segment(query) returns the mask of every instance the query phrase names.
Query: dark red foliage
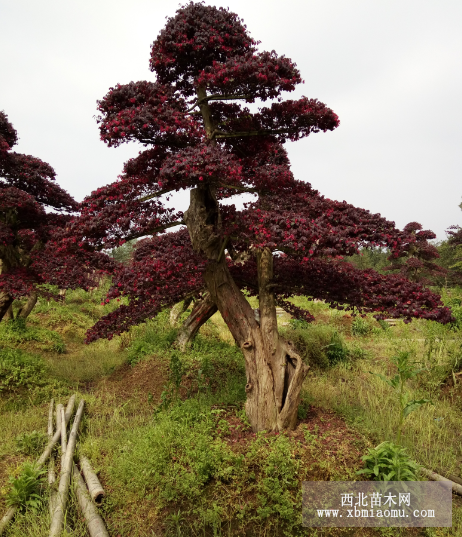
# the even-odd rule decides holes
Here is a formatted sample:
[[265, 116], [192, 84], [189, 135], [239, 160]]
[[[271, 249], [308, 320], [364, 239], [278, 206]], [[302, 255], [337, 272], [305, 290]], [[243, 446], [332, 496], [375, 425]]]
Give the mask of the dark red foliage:
[[[260, 52], [238, 16], [226, 9], [190, 2], [169, 19], [152, 46], [150, 65], [157, 78], [156, 82], [139, 82], [116, 86], [98, 103], [101, 138], [109, 145], [115, 146], [130, 139], [149, 147], [127, 163], [118, 181], [93, 193], [81, 205], [81, 217], [68, 224], [66, 232], [70, 238], [90, 249], [116, 246], [131, 238], [154, 235], [154, 239], [142, 241], [131, 266], [118, 269], [108, 299], [123, 296], [130, 302], [99, 322], [89, 333], [89, 340], [121, 332], [203, 287], [202, 274], [208, 262], [193, 251], [186, 230], [155, 237], [167, 228], [184, 223], [182, 213], [166, 208], [169, 192], [193, 188], [208, 189], [217, 199], [219, 216], [212, 231], [225, 245], [229, 267], [237, 284], [253, 293], [257, 287], [256, 268], [253, 255], [257, 248], [270, 248], [275, 254], [275, 293], [280, 305], [295, 315], [311, 321], [312, 316], [287, 302], [291, 296], [302, 294], [326, 300], [335, 307], [353, 307], [361, 311], [376, 311], [379, 316], [423, 317], [447, 322], [451, 317], [437, 297], [426, 289], [397, 276], [358, 270], [338, 258], [356, 253], [363, 247], [389, 247], [397, 259], [419, 248], [421, 262], [430, 262], [429, 235], [416, 224], [400, 230], [380, 215], [323, 197], [307, 183], [294, 179], [283, 143], [316, 133], [334, 130], [340, 124], [337, 115], [317, 99], [286, 100], [282, 95], [303, 81], [293, 61], [274, 52]], [[244, 192], [252, 192], [257, 198], [240, 210], [221, 201]], [[275, 101], [251, 110], [244, 103]]]
[[7, 151], [11, 149], [17, 142], [18, 139], [16, 131], [12, 125], [8, 120], [7, 115], [2, 111], [0, 111], [0, 152], [3, 152], [2, 159]]
[[414, 282], [418, 282], [425, 285], [431, 285], [435, 278], [444, 277], [447, 272], [445, 268], [434, 263], [440, 256], [436, 247], [427, 241], [437, 237], [431, 230], [422, 230], [422, 226], [416, 222], [411, 222], [405, 226], [404, 230], [409, 236], [409, 240], [398, 248], [390, 255], [389, 260], [393, 263], [389, 266], [384, 268], [384, 270], [396, 272]]
[[202, 276], [205, 266], [203, 260], [192, 251], [189, 235], [186, 229], [141, 241], [135, 251], [134, 259], [130, 267], [120, 266], [113, 279], [113, 284], [107, 296], [107, 303], [111, 299], [119, 299], [125, 296], [129, 298], [130, 304], [121, 306], [116, 311], [101, 319], [87, 334], [87, 343], [101, 337], [111, 337], [115, 334], [120, 334], [131, 326], [154, 316], [165, 307], [171, 306], [182, 300], [187, 296], [194, 294], [204, 287]]
[[1, 262], [0, 291], [7, 293], [13, 299], [28, 295], [37, 284], [47, 283], [57, 285], [62, 288], [88, 287], [94, 285], [94, 280], [90, 275], [103, 254], [97, 254], [92, 257], [88, 253], [83, 260], [81, 254], [66, 252], [62, 244], [58, 242], [57, 234], [70, 222], [71, 212], [77, 210], [77, 204], [72, 197], [55, 183], [55, 173], [52, 167], [37, 158], [12, 152], [11, 148], [17, 141], [17, 134], [3, 111], [0, 115], [0, 258]]
[[248, 53], [254, 51], [256, 43], [248, 34], [245, 26], [237, 15], [223, 8], [213, 8], [200, 3], [191, 2], [178, 10], [176, 16], [168, 19], [167, 23], [152, 46], [150, 65], [151, 70], [155, 72], [160, 83], [173, 85], [187, 97], [194, 95], [197, 78], [209, 67], [215, 62], [225, 63], [228, 59], [241, 57]]
[[451, 321], [451, 311], [443, 305], [439, 296], [420, 285], [398, 276], [379, 274], [371, 269], [360, 270], [341, 260], [305, 259], [300, 261], [285, 257], [275, 259], [275, 292], [287, 298], [296, 295], [304, 295], [323, 300], [338, 309], [354, 309], [362, 313], [376, 312], [375, 318], [382, 319], [387, 317], [402, 318], [408, 321], [418, 317], [446, 323]]
[[264, 100], [277, 97], [281, 91], [293, 91], [301, 81], [300, 73], [289, 59], [283, 56], [279, 58], [273, 50], [259, 54], [249, 53], [240, 56], [236, 56], [223, 63], [214, 61], [211, 66], [207, 66], [195, 81], [195, 85], [208, 87], [214, 94], [214, 99], [231, 94], [239, 95], [248, 102], [253, 102], [257, 98]]
[[449, 228], [446, 232], [448, 236], [449, 243], [454, 246], [458, 246], [458, 245], [462, 244], [462, 229], [460, 226], [454, 225]]
[[193, 139], [200, 139], [202, 132], [186, 112], [186, 104], [184, 99], [173, 89], [159, 84], [142, 81], [125, 85], [119, 85], [115, 88], [111, 88], [109, 92], [98, 104], [98, 109], [102, 114], [97, 118], [100, 125], [101, 139], [110, 146], [117, 146], [125, 142], [136, 140], [146, 144], [173, 145], [186, 145]]

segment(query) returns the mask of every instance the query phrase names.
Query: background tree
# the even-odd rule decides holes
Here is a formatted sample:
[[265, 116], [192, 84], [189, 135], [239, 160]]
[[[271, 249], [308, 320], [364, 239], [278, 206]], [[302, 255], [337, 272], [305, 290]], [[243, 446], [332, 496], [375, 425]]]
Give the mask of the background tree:
[[418, 223], [412, 222], [405, 226], [404, 231], [415, 236], [415, 240], [404, 244], [399, 248], [395, 249], [388, 258], [392, 263], [382, 270], [398, 272], [411, 281], [420, 283], [424, 285], [434, 285], [436, 281], [446, 276], [447, 270], [442, 266], [434, 262], [440, 257], [437, 247], [427, 241], [437, 238], [432, 231], [426, 230], [422, 230], [422, 226]]
[[[260, 52], [239, 17], [228, 10], [190, 3], [176, 11], [152, 45], [150, 66], [157, 78], [155, 82], [133, 82], [112, 88], [98, 104], [101, 139], [111, 147], [130, 141], [140, 142], [148, 148], [126, 164], [118, 181], [96, 191], [82, 203], [82, 216], [68, 228], [95, 248], [115, 246], [130, 238], [153, 235], [137, 252], [133, 264], [118, 271], [107, 299], [125, 294], [130, 302], [99, 321], [88, 335], [88, 340], [111, 336], [204, 289], [227, 324], [245, 358], [247, 379], [247, 416], [254, 430], [281, 430], [295, 425], [300, 390], [308, 369], [290, 343], [281, 338], [277, 330], [276, 302], [299, 317], [313, 319], [310, 313], [296, 308], [286, 300], [297, 293], [327, 300], [334, 307], [356, 307], [363, 311], [376, 311], [378, 316], [424, 317], [446, 322], [451, 319], [450, 311], [443, 307], [437, 295], [403, 278], [359, 270], [341, 260], [368, 246], [396, 250], [416, 241], [415, 234], [396, 230], [394, 223], [345, 203], [325, 199], [307, 183], [294, 179], [283, 143], [335, 128], [340, 124], [335, 113], [316, 99], [283, 100], [282, 95], [303, 81], [293, 61], [274, 52]], [[190, 206], [184, 215], [164, 206], [170, 192], [190, 188]], [[228, 203], [229, 198], [248, 191], [256, 196], [240, 210]], [[260, 313], [258, 320], [242, 291], [243, 287], [259, 297]], [[187, 226], [176, 232], [158, 236], [164, 229], [179, 225]], [[244, 105], [259, 102], [259, 108]]]
[[[55, 240], [56, 233], [61, 231], [77, 208], [77, 204], [72, 197], [55, 183], [55, 172], [48, 164], [34, 157], [10, 151], [17, 142], [17, 134], [5, 113], [0, 112], [0, 308], [0, 321], [9, 310], [12, 318], [11, 306], [15, 298], [28, 297], [27, 302], [17, 314], [23, 318], [27, 317], [35, 304], [39, 293], [46, 294], [55, 298], [53, 294], [40, 288], [40, 284], [46, 283], [57, 285], [61, 288], [89, 287], [94, 283], [89, 275], [90, 267], [89, 259], [77, 253], [79, 247], [73, 246], [74, 254], [66, 253]], [[93, 255], [93, 261], [105, 259], [103, 254]]]

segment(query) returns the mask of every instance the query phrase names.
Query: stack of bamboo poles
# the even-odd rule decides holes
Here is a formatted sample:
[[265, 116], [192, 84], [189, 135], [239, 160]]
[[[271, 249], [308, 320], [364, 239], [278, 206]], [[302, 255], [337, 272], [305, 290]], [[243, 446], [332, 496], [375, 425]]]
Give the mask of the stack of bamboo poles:
[[[80, 456], [79, 463], [85, 477], [84, 481], [77, 466], [73, 464], [79, 426], [84, 411], [84, 399], [79, 404], [69, 436], [67, 438], [67, 426], [73, 413], [75, 402], [75, 394], [70, 398], [66, 410], [60, 403], [56, 408], [56, 430], [53, 434], [54, 400], [50, 402], [48, 421], [48, 431], [49, 441], [47, 446], [35, 465], [36, 469], [41, 469], [49, 458], [48, 475], [48, 482], [51, 488], [49, 509], [51, 518], [50, 537], [57, 537], [62, 534], [71, 478], [79, 506], [85, 519], [90, 537], [110, 537], [99, 514], [94, 502], [100, 502], [104, 495], [104, 491], [87, 458]], [[59, 440], [61, 440], [61, 468], [57, 491], [55, 485], [56, 479], [54, 458], [52, 452]], [[9, 508], [0, 522], [0, 536], [8, 524], [14, 517], [18, 507], [14, 506]]]

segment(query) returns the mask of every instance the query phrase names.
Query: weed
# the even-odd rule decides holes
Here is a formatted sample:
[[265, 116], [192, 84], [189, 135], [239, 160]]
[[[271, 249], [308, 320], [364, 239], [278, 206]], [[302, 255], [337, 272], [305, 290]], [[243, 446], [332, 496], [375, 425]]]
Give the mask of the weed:
[[361, 317], [356, 317], [353, 322], [352, 324], [351, 331], [354, 336], [366, 336], [370, 334], [371, 332], [371, 327], [366, 320]]
[[181, 527], [181, 523], [183, 519], [183, 517], [181, 511], [179, 509], [177, 513], [171, 513], [168, 517], [168, 521], [170, 526], [173, 531], [175, 536], [180, 537], [182, 536]]
[[181, 385], [181, 382], [185, 373], [185, 366], [184, 362], [180, 358], [178, 352], [173, 352], [171, 356], [170, 363], [170, 378], [175, 388], [177, 395], [179, 391]]
[[373, 373], [390, 386], [397, 392], [399, 404], [399, 421], [397, 430], [396, 443], [400, 445], [402, 430], [405, 418], [412, 412], [416, 410], [423, 405], [428, 404], [434, 404], [428, 399], [410, 399], [408, 395], [405, 391], [405, 385], [407, 381], [421, 373], [425, 369], [414, 369], [413, 366], [416, 362], [410, 362], [410, 353], [406, 352], [401, 352], [396, 356], [391, 359], [397, 367], [397, 373], [394, 377], [390, 379], [378, 373]]
[[391, 329], [390, 328], [389, 324], [385, 321], [381, 319], [378, 319], [377, 321], [380, 327], [383, 331], [387, 332]]
[[298, 409], [298, 419], [302, 420], [306, 418], [310, 409], [311, 403], [312, 403], [312, 399], [310, 397], [306, 396], [302, 398], [301, 397], [300, 403]]
[[23, 343], [34, 342], [34, 346], [38, 349], [47, 352], [52, 352], [61, 353], [65, 352], [65, 345], [60, 335], [55, 332], [42, 328], [26, 326], [26, 320], [21, 317], [16, 319], [0, 323], [0, 337], [3, 342], [15, 345]]
[[288, 335], [294, 343], [299, 353], [305, 361], [321, 368], [326, 368], [336, 363], [347, 359], [348, 351], [341, 336], [336, 329], [327, 325], [310, 324], [305, 328], [299, 327], [290, 329]]
[[44, 383], [43, 377], [45, 373], [45, 364], [41, 359], [25, 353], [18, 349], [0, 349], [0, 393], [5, 392], [13, 392], [20, 388], [30, 388]]
[[195, 399], [191, 399], [184, 402], [178, 401], [172, 404], [171, 408], [158, 414], [154, 425], [130, 433], [130, 443], [126, 443], [123, 452], [123, 456], [118, 458], [115, 467], [115, 475], [130, 487], [140, 491], [155, 491], [160, 502], [170, 502], [181, 498], [199, 496], [204, 485], [214, 476], [218, 476], [224, 465], [232, 467], [234, 455], [228, 451], [220, 439], [214, 438], [216, 429], [216, 420], [208, 405]]
[[341, 362], [346, 362], [349, 358], [349, 351], [342, 339], [340, 335], [336, 332], [334, 332], [331, 339], [330, 343], [325, 347], [326, 351], [327, 358], [331, 367]]
[[311, 445], [315, 445], [318, 439], [317, 430], [318, 430], [318, 426], [316, 426], [314, 433], [314, 434], [308, 429], [306, 425], [303, 425], [303, 431], [304, 437], [306, 444]]
[[45, 469], [37, 470], [31, 463], [25, 463], [18, 477], [10, 477], [9, 483], [10, 481], [11, 488], [6, 496], [6, 501], [8, 506], [16, 506], [22, 509], [28, 508], [34, 510], [34, 511], [40, 508], [42, 504], [42, 500], [39, 493], [43, 478], [46, 473]]
[[42, 432], [34, 430], [30, 433], [22, 433], [16, 437], [15, 442], [17, 451], [25, 455], [39, 455], [47, 444], [47, 436]]
[[358, 344], [354, 343], [353, 345], [349, 346], [348, 351], [350, 360], [354, 361], [355, 360], [362, 360], [367, 359], [371, 357], [371, 354], [360, 346]]
[[293, 329], [299, 329], [297, 328], [305, 329], [309, 327], [309, 323], [306, 321], [302, 319], [290, 319], [289, 322], [290, 327]]
[[418, 480], [418, 475], [419, 467], [409, 456], [404, 448], [391, 442], [384, 442], [373, 449], [368, 449], [368, 454], [362, 457], [366, 467], [355, 474], [361, 474], [378, 481], [414, 481]]
[[264, 477], [260, 480], [258, 497], [260, 505], [257, 510], [259, 517], [263, 520], [274, 514], [278, 513], [281, 518], [287, 522], [297, 523], [297, 506], [294, 500], [294, 493], [299, 484], [297, 475], [299, 466], [299, 461], [294, 458], [292, 454], [293, 448], [289, 439], [284, 435], [278, 435], [275, 440], [271, 441], [271, 448], [268, 452], [263, 468]]

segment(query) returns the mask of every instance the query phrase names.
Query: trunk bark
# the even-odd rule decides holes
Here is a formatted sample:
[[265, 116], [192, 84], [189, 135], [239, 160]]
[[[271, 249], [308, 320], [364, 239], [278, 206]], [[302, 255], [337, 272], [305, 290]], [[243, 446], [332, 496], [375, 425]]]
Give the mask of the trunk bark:
[[32, 291], [28, 297], [26, 304], [22, 307], [20, 311], [18, 312], [17, 317], [20, 317], [26, 319], [29, 315], [35, 306], [37, 302], [38, 298], [37, 292], [36, 291]]
[[253, 431], [278, 431], [295, 427], [300, 396], [300, 391], [308, 369], [291, 344], [280, 337], [277, 328], [275, 299], [271, 289], [273, 273], [273, 256], [271, 251], [266, 248], [257, 252], [259, 296], [260, 302], [260, 324], [256, 321], [254, 312], [230, 274], [222, 250], [222, 240], [219, 235], [220, 222], [217, 203], [212, 189], [205, 186], [191, 191], [191, 201], [190, 206], [184, 217], [194, 249], [206, 255], [209, 261], [205, 272], [204, 279], [212, 300], [218, 309], [244, 355], [247, 379], [246, 389], [247, 395], [246, 412]]
[[7, 313], [13, 302], [13, 298], [9, 297], [11, 296], [6, 293], [2, 292], [0, 292], [0, 319], [4, 319], [4, 318]]
[[196, 302], [191, 313], [180, 329], [176, 340], [176, 344], [183, 353], [191, 343], [202, 325], [218, 310], [209, 293], [207, 293], [204, 297]]
[[5, 321], [14, 320], [14, 318], [13, 305], [11, 304], [3, 317], [4, 322]]
[[181, 303], [181, 302], [172, 307], [170, 314], [170, 324], [172, 327], [176, 327], [178, 322], [179, 317], [187, 310], [193, 299], [194, 298], [190, 297], [186, 299]]
[[[216, 187], [210, 183], [206, 183], [191, 191], [191, 203], [184, 217], [194, 250], [206, 256], [208, 262], [204, 279], [212, 300], [216, 305], [237, 343], [242, 350], [245, 359], [247, 380], [246, 389], [247, 395], [246, 410], [249, 421], [254, 431], [277, 431], [294, 427], [296, 423], [300, 391], [308, 369], [289, 342], [285, 341], [278, 335], [274, 296], [271, 290], [271, 282], [273, 274], [273, 256], [269, 249], [257, 250], [259, 296], [260, 300], [260, 324], [256, 321], [254, 312], [229, 273], [224, 252], [227, 242], [227, 237], [222, 237], [222, 229], [219, 207], [215, 194]], [[210, 144], [216, 143], [214, 137], [216, 126], [207, 99], [206, 87], [199, 86], [197, 90], [198, 103], [203, 120], [206, 133]]]

